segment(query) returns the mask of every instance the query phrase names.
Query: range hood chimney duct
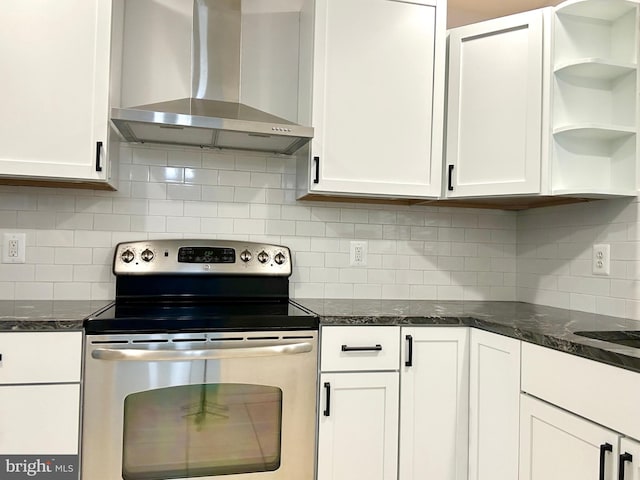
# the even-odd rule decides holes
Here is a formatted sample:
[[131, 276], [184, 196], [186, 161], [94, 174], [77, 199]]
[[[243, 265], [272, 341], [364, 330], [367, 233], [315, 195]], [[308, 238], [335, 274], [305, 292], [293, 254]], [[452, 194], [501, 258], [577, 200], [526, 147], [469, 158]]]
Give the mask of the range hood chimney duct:
[[[285, 154], [291, 154], [307, 144], [313, 136], [313, 128], [298, 125], [290, 121], [241, 103], [242, 28], [243, 24], [242, 0], [127, 0], [125, 10], [124, 52], [122, 87], [123, 104], [136, 105], [128, 108], [113, 108], [111, 118], [113, 124], [125, 141], [236, 149]], [[297, 63], [299, 23], [294, 15], [295, 24], [286, 46]], [[285, 87], [297, 97], [298, 91], [297, 79], [293, 79]], [[161, 100], [143, 104], [135, 103], [140, 97]], [[252, 57], [260, 57], [260, 52], [252, 52]], [[176, 98], [176, 91], [187, 94]], [[191, 68], [188, 72], [177, 71]]]

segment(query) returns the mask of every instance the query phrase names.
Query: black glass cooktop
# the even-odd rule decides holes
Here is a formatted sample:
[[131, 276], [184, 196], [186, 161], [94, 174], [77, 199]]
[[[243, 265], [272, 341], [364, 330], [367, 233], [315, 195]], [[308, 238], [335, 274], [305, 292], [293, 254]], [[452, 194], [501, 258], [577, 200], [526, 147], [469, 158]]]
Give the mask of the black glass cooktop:
[[117, 302], [90, 316], [83, 322], [87, 334], [129, 333], [163, 333], [219, 331], [276, 330], [318, 330], [319, 319], [316, 315], [289, 300], [257, 301], [243, 299], [235, 301], [196, 302], [182, 301]]

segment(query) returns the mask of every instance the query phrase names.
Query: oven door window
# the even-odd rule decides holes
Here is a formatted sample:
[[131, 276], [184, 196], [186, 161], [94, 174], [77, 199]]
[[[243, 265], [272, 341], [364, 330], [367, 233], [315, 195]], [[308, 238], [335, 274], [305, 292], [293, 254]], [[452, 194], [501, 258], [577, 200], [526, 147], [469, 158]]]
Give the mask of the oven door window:
[[124, 402], [123, 447], [123, 460], [122, 475], [124, 480], [149, 480], [224, 475], [273, 471], [280, 467], [281, 454], [282, 390], [272, 386], [222, 383], [178, 386], [145, 391], [128, 395]]

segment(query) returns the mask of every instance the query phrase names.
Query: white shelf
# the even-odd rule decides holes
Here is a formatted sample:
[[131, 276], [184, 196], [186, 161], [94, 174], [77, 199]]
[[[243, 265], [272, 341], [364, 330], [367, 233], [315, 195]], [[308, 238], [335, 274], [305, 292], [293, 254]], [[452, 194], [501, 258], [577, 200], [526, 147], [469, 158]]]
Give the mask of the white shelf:
[[637, 7], [639, 2], [636, 0], [627, 0], [623, 2], [615, 2], [611, 0], [571, 0], [561, 4], [556, 7], [556, 13], [563, 15], [570, 15], [596, 19], [600, 20], [611, 21], [616, 19], [627, 13]]
[[563, 62], [562, 64], [556, 65], [555, 72], [558, 75], [562, 75], [602, 80], [613, 80], [624, 76], [635, 71], [637, 67], [637, 64], [608, 61], [607, 59], [592, 57]]
[[554, 128], [553, 132], [554, 136], [560, 136], [576, 140], [589, 140], [610, 141], [633, 135], [637, 132], [634, 127], [621, 126], [601, 125], [589, 123], [584, 124], [568, 125]]
[[578, 197], [594, 199], [605, 199], [615, 197], [619, 197], [636, 196], [636, 190], [627, 190], [613, 191], [605, 193], [598, 189], [579, 187], [581, 188], [567, 188], [553, 189], [552, 194], [555, 196], [559, 196]]

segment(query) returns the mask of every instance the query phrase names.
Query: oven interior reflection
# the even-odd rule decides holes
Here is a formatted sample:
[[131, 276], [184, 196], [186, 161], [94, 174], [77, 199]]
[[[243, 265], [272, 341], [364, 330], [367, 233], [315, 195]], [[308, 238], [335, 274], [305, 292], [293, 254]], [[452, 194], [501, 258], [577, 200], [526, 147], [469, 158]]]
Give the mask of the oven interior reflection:
[[148, 480], [273, 471], [279, 468], [281, 453], [282, 390], [276, 387], [263, 385], [222, 383], [186, 385], [150, 390], [131, 394], [126, 397], [124, 403], [123, 456], [123, 480]]

